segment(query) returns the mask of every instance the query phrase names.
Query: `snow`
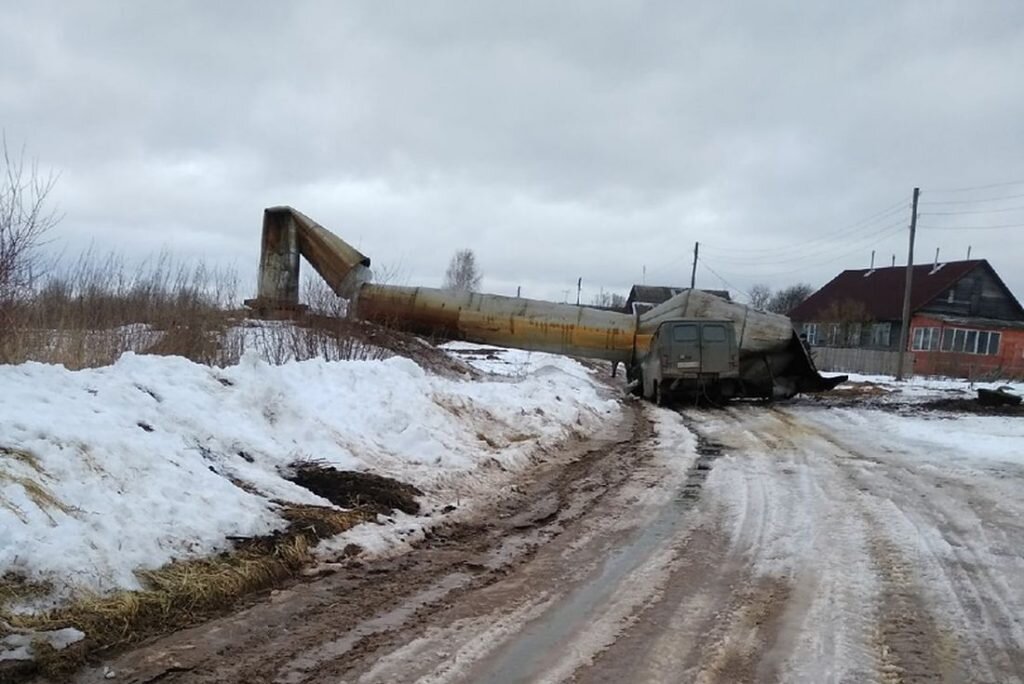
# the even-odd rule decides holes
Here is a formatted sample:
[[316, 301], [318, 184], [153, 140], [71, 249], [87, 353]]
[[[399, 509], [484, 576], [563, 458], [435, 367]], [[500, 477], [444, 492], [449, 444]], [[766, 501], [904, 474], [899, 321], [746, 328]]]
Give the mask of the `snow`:
[[876, 386], [888, 394], [882, 396], [882, 401], [895, 401], [914, 402], [931, 400], [939, 398], [972, 398], [976, 396], [976, 390], [981, 387], [995, 389], [1006, 386], [1013, 392], [1024, 395], [1024, 382], [1016, 381], [1006, 381], [975, 383], [962, 379], [937, 377], [914, 376], [898, 383], [892, 376], [880, 375], [868, 375], [851, 373], [847, 382], [840, 385], [838, 389], [850, 388], [867, 385]]
[[[179, 358], [125, 354], [112, 366], [78, 371], [37, 363], [0, 367], [0, 532], [0, 572], [53, 583], [57, 600], [80, 590], [101, 591], [140, 587], [134, 572], [226, 549], [226, 537], [264, 534], [283, 525], [278, 502], [330, 504], [282, 477], [295, 460], [317, 459], [341, 469], [366, 470], [414, 484], [423, 490], [426, 512], [486, 495], [506, 472], [526, 468], [540, 450], [575, 432], [591, 431], [619, 413], [619, 406], [589, 371], [569, 359], [502, 351], [504, 362], [521, 369], [517, 375], [473, 382], [430, 375], [409, 359], [333, 362], [314, 360], [270, 365], [249, 351], [238, 366], [214, 369]], [[423, 522], [397, 519], [393, 526], [371, 526], [377, 534], [408, 535]]]
[[10, 634], [0, 640], [0, 662], [11, 660], [30, 660], [33, 655], [33, 642], [44, 642], [56, 650], [61, 650], [85, 638], [85, 634], [76, 628], [64, 628], [50, 631], [27, 631]]
[[[962, 661], [978, 664], [977, 681], [1011, 681], [986, 654], [986, 643], [1004, 644], [1013, 653], [1023, 641], [1024, 584], [1016, 580], [1024, 574], [1024, 556], [1020, 554], [1021, 482], [1024, 477], [1024, 419], [921, 411], [875, 404], [832, 406], [792, 403], [770, 409], [739, 405], [701, 421], [699, 429], [725, 446], [707, 481], [707, 506], [728, 529], [732, 553], [745, 557], [756, 576], [780, 579], [791, 588], [791, 607], [779, 632], [789, 635], [793, 649], [783, 664], [781, 678], [787, 681], [872, 681], [883, 663], [877, 662], [877, 624], [914, 608], [918, 596], [930, 619], [954, 639]], [[908, 630], [900, 635], [922, 649], [931, 635]], [[921, 393], [956, 389], [937, 384], [919, 386]]]

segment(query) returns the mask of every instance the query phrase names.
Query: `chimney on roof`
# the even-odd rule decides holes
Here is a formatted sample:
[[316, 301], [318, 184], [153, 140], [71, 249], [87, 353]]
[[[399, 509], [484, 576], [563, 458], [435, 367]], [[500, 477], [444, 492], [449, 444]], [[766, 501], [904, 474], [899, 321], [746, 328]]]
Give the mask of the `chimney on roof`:
[[972, 248], [969, 244], [967, 251], [967, 260], [970, 260], [971, 258], [971, 252]]
[[874, 270], [875, 254], [876, 254], [875, 250], [872, 250], [871, 255], [871, 259], [870, 270]]
[[940, 248], [937, 247], [936, 250], [935, 254], [935, 258], [933, 266], [933, 271], [938, 270], [938, 264], [939, 260]]
[[896, 256], [894, 253], [892, 256], [891, 266], [894, 267], [895, 267]]

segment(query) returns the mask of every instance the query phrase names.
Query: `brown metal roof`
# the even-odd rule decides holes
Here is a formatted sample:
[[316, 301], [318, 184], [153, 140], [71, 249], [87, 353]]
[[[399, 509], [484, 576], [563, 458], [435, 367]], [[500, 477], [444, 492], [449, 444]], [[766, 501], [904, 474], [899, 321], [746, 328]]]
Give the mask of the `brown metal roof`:
[[[688, 288], [683, 287], [663, 286], [653, 286], [634, 284], [627, 298], [627, 302], [631, 303], [634, 301], [652, 304], [659, 304], [664, 302]], [[700, 288], [704, 291], [713, 294], [731, 302], [731, 297], [728, 291], [724, 290], [712, 290]]]
[[[797, 321], [813, 321], [834, 302], [857, 301], [864, 305], [874, 321], [899, 320], [902, 315], [902, 307], [906, 268], [897, 266], [873, 269], [845, 270], [789, 313], [789, 317]], [[937, 269], [932, 264], [914, 265], [911, 295], [911, 311], [916, 311], [937, 297], [974, 269], [983, 264], [991, 269], [986, 260], [968, 260], [941, 263]]]

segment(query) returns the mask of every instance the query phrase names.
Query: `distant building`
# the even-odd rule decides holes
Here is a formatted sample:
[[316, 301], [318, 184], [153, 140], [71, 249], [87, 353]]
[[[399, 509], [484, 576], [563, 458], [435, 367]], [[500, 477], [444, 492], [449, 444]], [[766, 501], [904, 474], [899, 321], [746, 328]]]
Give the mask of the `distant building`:
[[[1009, 377], [1024, 374], [1024, 309], [986, 259], [914, 266], [913, 270], [909, 350], [914, 352], [914, 373], [970, 377], [999, 376]], [[804, 333], [810, 345], [897, 351], [899, 345], [906, 267], [882, 268], [844, 271], [789, 313], [796, 327]]]
[[[623, 309], [626, 313], [642, 313], [664, 302], [689, 288], [661, 286], [651, 286], [634, 284], [630, 291]], [[702, 290], [720, 297], [728, 301], [732, 301], [729, 292], [724, 290]]]

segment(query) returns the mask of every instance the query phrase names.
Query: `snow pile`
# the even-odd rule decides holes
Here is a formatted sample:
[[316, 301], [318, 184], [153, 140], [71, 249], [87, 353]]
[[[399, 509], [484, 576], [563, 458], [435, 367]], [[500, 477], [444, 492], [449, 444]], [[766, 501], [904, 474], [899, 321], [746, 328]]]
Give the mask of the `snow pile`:
[[78, 588], [101, 590], [139, 587], [134, 570], [160, 567], [172, 560], [206, 555], [227, 547], [226, 536], [262, 535], [283, 525], [276, 502], [330, 504], [284, 478], [289, 463], [313, 458], [342, 469], [370, 471], [416, 485], [425, 491], [425, 509], [435, 510], [456, 498], [477, 497], [497, 485], [501, 471], [525, 467], [538, 448], [554, 443], [573, 431], [592, 431], [620, 411], [586, 370], [570, 360], [533, 358], [531, 369], [515, 381], [466, 382], [429, 375], [410, 360], [331, 362], [315, 360], [271, 366], [250, 352], [238, 366], [220, 369], [195, 364], [177, 357], [138, 356], [128, 353], [112, 366], [72, 372], [58, 366], [33, 363], [0, 367], [0, 571], [54, 583], [59, 596]]

